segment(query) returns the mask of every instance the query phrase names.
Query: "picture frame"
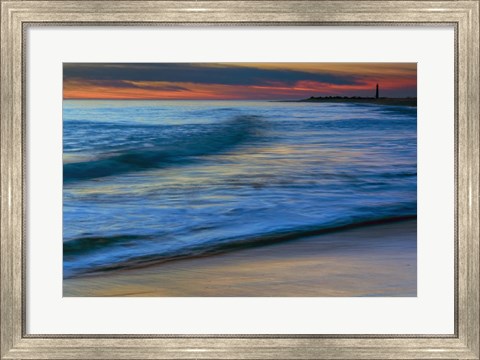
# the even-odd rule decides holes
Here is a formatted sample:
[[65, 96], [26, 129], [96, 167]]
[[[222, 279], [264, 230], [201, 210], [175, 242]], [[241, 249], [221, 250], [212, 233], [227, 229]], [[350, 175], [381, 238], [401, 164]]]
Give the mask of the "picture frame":
[[[0, 323], [1, 359], [164, 359], [168, 358], [185, 359], [259, 359], [313, 359], [479, 359], [480, 354], [479, 219], [480, 212], [479, 171], [480, 150], [479, 95], [479, 1], [362, 1], [341, 0], [337, 1], [115, 1], [110, 0], [92, 1], [1, 1], [1, 248]], [[390, 335], [386, 334], [370, 335], [221, 335], [114, 335], [32, 335], [26, 333], [26, 258], [25, 247], [27, 222], [25, 206], [27, 199], [25, 180], [26, 145], [25, 126], [26, 99], [25, 80], [25, 29], [31, 24], [63, 26], [76, 25], [151, 25], [186, 26], [194, 24], [239, 26], [244, 25], [333, 25], [392, 26], [419, 25], [432, 26], [449, 24], [455, 26], [456, 67], [455, 71], [456, 139], [455, 220], [456, 224], [455, 263], [455, 331], [453, 335]]]

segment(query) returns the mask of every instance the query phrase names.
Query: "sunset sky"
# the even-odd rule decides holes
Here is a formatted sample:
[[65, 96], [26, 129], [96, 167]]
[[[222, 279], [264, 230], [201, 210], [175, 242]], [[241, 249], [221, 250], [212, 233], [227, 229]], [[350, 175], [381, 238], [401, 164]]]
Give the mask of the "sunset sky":
[[201, 99], [209, 100], [222, 99], [236, 100], [249, 99], [277, 100], [282, 99], [300, 99], [312, 96], [358, 96], [371, 97], [375, 96], [375, 84], [380, 84], [380, 97], [416, 97], [417, 76], [415, 63], [63, 63], [63, 99]]

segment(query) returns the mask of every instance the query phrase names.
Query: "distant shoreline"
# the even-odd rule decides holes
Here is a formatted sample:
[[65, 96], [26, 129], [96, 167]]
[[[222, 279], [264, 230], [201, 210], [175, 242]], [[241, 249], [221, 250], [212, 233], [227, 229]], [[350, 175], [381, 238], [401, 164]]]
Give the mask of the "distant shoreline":
[[408, 106], [417, 107], [417, 98], [375, 98], [335, 97], [311, 97], [311, 98], [296, 100], [286, 100], [274, 101], [277, 102], [301, 102], [324, 103], [362, 103], [366, 104], [389, 105], [404, 106]]

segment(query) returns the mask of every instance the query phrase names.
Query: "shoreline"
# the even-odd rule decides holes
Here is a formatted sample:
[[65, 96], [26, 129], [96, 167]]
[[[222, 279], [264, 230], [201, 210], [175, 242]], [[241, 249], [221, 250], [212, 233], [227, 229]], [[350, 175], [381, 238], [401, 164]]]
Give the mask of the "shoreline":
[[319, 235], [305, 236], [300, 239], [197, 258], [183, 259], [140, 268], [107, 272], [96, 275], [65, 279], [63, 285], [63, 296], [264, 296], [416, 296], [416, 220], [406, 220], [393, 223], [372, 225]]
[[301, 103], [305, 102], [310, 103], [345, 103], [368, 104], [383, 105], [404, 106], [417, 107], [417, 98], [340, 98], [332, 97], [330, 98], [326, 97], [324, 98], [312, 98], [296, 100], [292, 100], [274, 101], [277, 102], [286, 102]]

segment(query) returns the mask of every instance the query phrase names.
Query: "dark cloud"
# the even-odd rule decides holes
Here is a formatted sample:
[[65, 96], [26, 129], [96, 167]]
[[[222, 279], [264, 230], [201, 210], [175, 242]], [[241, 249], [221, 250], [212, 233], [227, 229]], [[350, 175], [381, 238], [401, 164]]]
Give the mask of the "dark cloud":
[[104, 81], [152, 81], [175, 82], [187, 82], [209, 84], [238, 85], [265, 85], [277, 82], [288, 85], [293, 85], [299, 81], [305, 80], [329, 83], [339, 85], [349, 85], [356, 84], [357, 80], [354, 76], [326, 73], [314, 73], [285, 69], [266, 69], [226, 65], [183, 63], [146, 63], [142, 64], [100, 63], [65, 63], [63, 68], [64, 80], [74, 79]]
[[189, 90], [188, 88], [176, 85], [166, 84], [137, 84], [124, 80], [105, 80], [91, 79], [75, 78], [67, 79], [67, 84], [69, 80], [83, 84], [81, 85], [86, 85], [104, 87], [126, 88], [130, 89], [133, 88], [153, 90], [172, 91], [172, 92], [179, 91], [184, 91]]

